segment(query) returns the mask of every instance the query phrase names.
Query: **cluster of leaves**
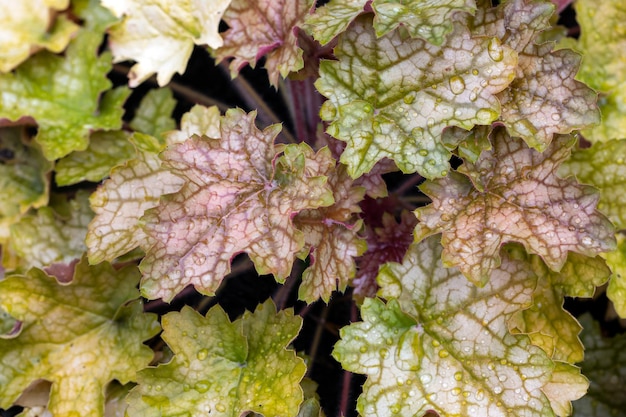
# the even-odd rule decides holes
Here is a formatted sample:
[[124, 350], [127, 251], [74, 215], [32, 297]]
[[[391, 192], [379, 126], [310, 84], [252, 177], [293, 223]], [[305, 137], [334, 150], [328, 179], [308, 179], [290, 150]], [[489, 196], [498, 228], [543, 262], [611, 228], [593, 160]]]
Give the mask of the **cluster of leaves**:
[[[620, 59], [626, 35], [620, 23], [626, 15], [619, 1], [575, 2], [580, 38], [567, 38], [556, 22], [555, 5], [545, 0], [472, 1], [333, 0], [317, 8], [312, 0], [115, 1], [109, 0], [31, 0], [3, 6], [0, 57], [0, 408], [21, 404], [23, 416], [138, 416], [211, 415], [323, 416], [313, 382], [306, 378], [306, 354], [298, 355], [291, 345], [301, 331], [302, 318], [271, 299], [232, 321], [219, 305], [202, 315], [189, 306], [157, 316], [145, 309], [144, 301], [162, 299], [166, 305], [192, 287], [207, 298], [216, 295], [238, 254], [246, 254], [258, 275], [272, 275], [278, 284], [299, 285], [298, 298], [305, 303], [328, 302], [337, 289], [359, 304], [362, 321], [343, 327], [332, 355], [348, 371], [368, 376], [355, 410], [362, 415], [596, 416], [623, 411], [624, 367], [621, 338], [604, 339], [590, 315], [577, 320], [563, 308], [565, 297], [591, 297], [608, 281], [607, 294], [620, 318], [626, 315], [626, 242], [619, 231], [626, 228], [626, 143], [623, 137], [626, 71]], [[168, 85], [175, 73], [183, 73], [194, 48], [207, 47], [217, 62], [227, 61], [233, 78], [246, 66], [263, 62], [271, 86], [287, 93], [296, 138], [279, 124], [265, 125], [256, 112], [195, 105], [177, 122], [171, 115], [177, 103]], [[128, 115], [123, 108], [132, 91], [126, 86], [114, 87], [107, 77], [115, 62], [136, 61], [127, 74], [132, 88], [156, 78], [157, 84]], [[394, 170], [410, 179], [390, 196], [386, 184]], [[411, 198], [419, 181], [420, 208]]]

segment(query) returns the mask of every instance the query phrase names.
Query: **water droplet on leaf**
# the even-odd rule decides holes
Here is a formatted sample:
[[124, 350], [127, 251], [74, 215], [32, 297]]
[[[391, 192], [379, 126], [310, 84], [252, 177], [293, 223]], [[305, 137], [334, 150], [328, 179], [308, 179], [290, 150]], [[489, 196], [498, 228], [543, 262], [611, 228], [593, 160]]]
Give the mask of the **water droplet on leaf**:
[[450, 78], [449, 82], [451, 91], [455, 94], [457, 95], [462, 93], [465, 89], [465, 83], [462, 77], [458, 76], [455, 75]]

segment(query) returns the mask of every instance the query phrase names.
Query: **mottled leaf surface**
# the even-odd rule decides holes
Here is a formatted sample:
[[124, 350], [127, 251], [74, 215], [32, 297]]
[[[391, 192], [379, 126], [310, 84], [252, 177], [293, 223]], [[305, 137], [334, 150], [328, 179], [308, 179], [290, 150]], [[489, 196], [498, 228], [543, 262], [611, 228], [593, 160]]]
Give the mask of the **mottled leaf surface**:
[[166, 132], [176, 129], [176, 122], [171, 116], [176, 105], [176, 101], [171, 90], [167, 88], [150, 90], [143, 98], [131, 122], [130, 126], [133, 130], [159, 138]]
[[33, 118], [38, 124], [38, 132], [35, 138], [40, 143], [46, 158], [50, 160], [58, 159], [76, 150], [83, 150], [87, 148], [90, 132], [97, 129], [120, 129], [123, 112], [122, 105], [130, 92], [125, 87], [108, 91], [100, 98], [101, 94], [111, 87], [111, 82], [105, 77], [111, 68], [111, 55], [106, 52], [98, 56], [97, 51], [102, 40], [100, 33], [82, 29], [65, 51], [64, 56], [55, 55], [46, 51], [37, 54], [11, 73], [0, 75], [0, 117], [15, 121], [28, 116]]
[[74, 260], [81, 258], [86, 249], [84, 242], [88, 224], [93, 216], [88, 200], [89, 196], [88, 192], [81, 191], [76, 194], [75, 198], [69, 201], [62, 201], [57, 204], [40, 208], [36, 213], [26, 215], [10, 227], [10, 246], [21, 259], [22, 266], [42, 268], [58, 263], [68, 264]]
[[348, 175], [343, 165], [342, 165], [331, 170], [328, 176], [328, 184], [332, 191], [335, 204], [314, 210], [304, 210], [295, 217], [294, 221], [299, 230], [304, 234], [306, 247], [310, 248], [308, 255], [310, 266], [302, 273], [302, 282], [299, 289], [299, 298], [310, 304], [321, 297], [327, 303], [333, 290], [345, 291], [349, 281], [355, 274], [355, 258], [363, 254], [366, 248], [365, 241], [357, 235], [363, 223], [354, 216], [361, 211], [358, 204], [364, 198], [365, 188], [356, 185]]
[[[370, 4], [376, 15], [373, 23], [377, 36], [382, 36], [402, 25], [409, 32], [412, 37], [420, 37], [438, 46], [444, 41], [445, 37], [453, 28], [451, 16], [457, 12], [473, 12], [475, 8], [474, 0], [450, 0], [433, 2], [428, 0], [410, 0], [406, 1], [392, 0], [375, 0]], [[314, 14], [307, 18], [306, 27], [321, 44], [326, 44], [346, 29], [351, 22], [367, 7], [367, 0], [335, 0], [322, 7], [318, 8]]]
[[466, 29], [458, 24], [442, 46], [435, 46], [420, 39], [413, 39], [396, 30], [378, 39], [371, 25], [371, 14], [358, 18], [340, 38], [334, 52], [339, 61], [322, 61], [320, 65], [320, 78], [316, 83], [317, 89], [328, 98], [321, 109], [321, 118], [330, 123], [327, 131], [330, 135], [348, 143], [340, 161], [348, 165], [349, 173], [354, 179], [371, 170], [375, 163], [385, 157], [391, 158], [404, 173], [416, 172], [428, 178], [444, 176], [448, 170], [450, 153], [441, 142], [441, 132], [447, 126], [458, 126], [468, 130], [478, 124], [489, 124], [499, 116], [500, 106], [495, 94], [503, 90], [513, 78], [517, 54], [509, 48], [501, 45], [497, 39], [473, 38]]
[[274, 146], [274, 140], [280, 129], [279, 125], [273, 125], [260, 132], [254, 125], [255, 113], [246, 114], [240, 110], [229, 110], [220, 122], [220, 138], [195, 137], [171, 147], [163, 153], [164, 166], [186, 182], [179, 192], [164, 197], [158, 207], [147, 212], [142, 219], [153, 244], [141, 264], [143, 274], [142, 291], [148, 298], [162, 298], [169, 300], [187, 285], [192, 284], [202, 293], [212, 294], [230, 269], [231, 258], [242, 252], [248, 253], [259, 274], [273, 274], [280, 282], [289, 275], [295, 255], [303, 248], [305, 242], [303, 233], [295, 228], [292, 219], [299, 211], [331, 205], [334, 201], [325, 174], [335, 163], [326, 148], [314, 155], [307, 144]]
[[277, 88], [279, 75], [285, 78], [289, 73], [300, 70], [304, 65], [302, 51], [297, 45], [297, 32], [296, 28], [302, 24], [312, 5], [313, 0], [232, 0], [231, 5], [226, 11], [223, 17], [229, 28], [223, 35], [225, 44], [216, 51], [218, 62], [224, 59], [232, 57], [230, 64], [231, 73], [234, 77], [247, 63], [255, 68], [257, 61], [262, 57], [266, 57], [264, 66], [268, 73], [270, 83]]
[[26, 276], [12, 276], [0, 282], [0, 304], [12, 316], [23, 322], [21, 332], [16, 337], [0, 339], [0, 407], [8, 408], [31, 382], [41, 378], [53, 382], [48, 407], [55, 417], [73, 417], [77, 415], [103, 416], [105, 387], [113, 378], [123, 383], [135, 380], [136, 372], [150, 362], [153, 352], [141, 342], [157, 334], [159, 327], [156, 316], [143, 313], [140, 302], [128, 302], [140, 296], [136, 288], [140, 275], [136, 267], [131, 266], [118, 270], [105, 263], [90, 267], [84, 258], [76, 267], [73, 281], [62, 285], [39, 269], [31, 269]]
[[162, 86], [169, 82], [174, 73], [183, 73], [195, 44], [218, 48], [224, 43], [217, 30], [224, 11], [230, 5], [230, 0], [214, 0], [210, 1], [194, 0], [179, 1], [175, 0], [124, 1], [116, 0], [102, 0], [103, 5], [110, 9], [114, 14], [123, 19], [120, 23], [111, 28], [109, 43], [116, 63], [130, 59], [138, 62], [131, 69], [129, 75], [129, 85], [134, 88], [156, 72], [158, 84]]
[[139, 385], [131, 391], [129, 398], [129, 415], [139, 415], [149, 417], [183, 415], [239, 416], [251, 411], [267, 416], [295, 416], [303, 399], [303, 394], [300, 384], [306, 369], [304, 362], [287, 346], [299, 332], [302, 322], [301, 317], [294, 317], [292, 310], [277, 313], [274, 305], [270, 300], [258, 307], [254, 313], [247, 312], [240, 318], [231, 323], [222, 308], [216, 305], [203, 317], [186, 305], [180, 312], [171, 312], [163, 317], [163, 338], [176, 355], [169, 363], [141, 371], [138, 376]]
[[593, 141], [605, 141], [624, 137], [624, 132], [626, 128], [626, 120], [623, 115], [626, 107], [626, 65], [622, 54], [626, 47], [626, 31], [624, 31], [622, 22], [626, 19], [626, 10], [620, 0], [612, 0], [597, 2], [590, 0], [578, 0], [573, 4], [576, 11], [576, 19], [580, 26], [580, 36], [577, 42], [569, 39], [565, 46], [571, 46], [584, 55], [577, 78], [586, 83], [600, 93], [598, 102], [602, 115], [602, 123], [598, 126], [585, 131], [585, 137]]
[[161, 167], [162, 163], [157, 154], [165, 147], [159, 141], [151, 136], [135, 133], [132, 140], [136, 147], [136, 157], [112, 169], [110, 176], [90, 197], [91, 206], [96, 215], [89, 225], [86, 239], [89, 261], [94, 264], [106, 260], [110, 262], [136, 248], [149, 246], [148, 239], [139, 221], [146, 210], [157, 206], [162, 195], [178, 191], [183, 186], [183, 180], [168, 170]]
[[626, 406], [626, 399], [623, 394], [623, 390], [626, 385], [626, 338], [623, 334], [612, 338], [604, 338], [597, 322], [588, 313], [579, 319], [583, 328], [581, 338], [585, 347], [585, 360], [582, 364], [583, 374], [587, 376], [590, 382], [588, 392], [583, 398], [573, 403], [574, 409], [573, 417], [589, 417], [622, 416]]
[[78, 26], [72, 22], [63, 14], [57, 16], [56, 14], [69, 6], [69, 0], [27, 0], [16, 2], [9, 0], [1, 0], [0, 7], [2, 14], [0, 21], [0, 72], [8, 72], [12, 70], [25, 60], [33, 53], [44, 48], [56, 53], [60, 52], [66, 47], [74, 33], [78, 30]]
[[[554, 364], [540, 348], [533, 346], [526, 335], [513, 335], [508, 332], [507, 319], [514, 313], [530, 304], [536, 278], [523, 262], [504, 258], [500, 268], [493, 271], [490, 281], [481, 289], [467, 281], [456, 268], [444, 268], [440, 260], [441, 248], [437, 238], [430, 238], [410, 247], [402, 264], [390, 263], [382, 267], [378, 278], [381, 287], [379, 294], [389, 301], [385, 304], [377, 299], [366, 299], [361, 310], [363, 321], [343, 328], [333, 354], [347, 370], [369, 375], [357, 404], [357, 409], [363, 416], [406, 415], [422, 415], [429, 409], [441, 415], [509, 416], [512, 411], [528, 416], [551, 415], [550, 399], [542, 389], [551, 381]], [[568, 401], [576, 398], [560, 392], [553, 400]]]
[[560, 164], [568, 157], [575, 139], [569, 136], [558, 136], [542, 154], [527, 147], [521, 139], [512, 138], [501, 128], [493, 134], [493, 150], [484, 152], [475, 164], [466, 163], [448, 177], [428, 182], [421, 186], [422, 191], [433, 199], [433, 204], [415, 210], [420, 222], [415, 230], [417, 239], [435, 233], [442, 233], [443, 259], [445, 265], [456, 265], [472, 282], [482, 285], [489, 279], [490, 274], [500, 263], [500, 246], [507, 242], [520, 242], [531, 253], [539, 255], [552, 270], [559, 271], [563, 266], [570, 251], [589, 256], [614, 249], [613, 225], [595, 209], [599, 196], [593, 188], [579, 184], [573, 177], [561, 179], [556, 173]]
[[596, 143], [590, 148], [574, 150], [570, 158], [564, 162], [559, 171], [561, 176], [575, 175], [580, 182], [592, 185], [600, 189], [601, 193], [598, 207], [613, 222], [617, 229], [626, 229], [626, 139]]
[[497, 95], [502, 105], [501, 119], [511, 135], [523, 138], [528, 145], [539, 150], [544, 150], [555, 134], [564, 134], [596, 124], [600, 121], [595, 92], [584, 84], [574, 79], [580, 63], [580, 56], [569, 50], [553, 51], [553, 42], [544, 43], [540, 38], [543, 31], [551, 28], [550, 18], [554, 11], [554, 6], [551, 2], [543, 1], [514, 0], [506, 2], [492, 9], [478, 11], [475, 19], [471, 19], [474, 33], [487, 36], [495, 36], [505, 44], [518, 52], [518, 66], [515, 78], [509, 87]]
[[75, 151], [58, 161], [55, 167], [56, 174], [55, 179], [58, 186], [65, 186], [75, 184], [84, 181], [99, 182], [109, 175], [110, 171], [114, 166], [119, 165], [130, 159], [134, 156], [135, 152], [134, 146], [129, 140], [130, 134], [124, 131], [117, 130], [115, 131], [98, 131], [91, 134], [89, 138], [89, 146], [83, 151]]
[[207, 107], [199, 105], [194, 105], [191, 110], [183, 115], [181, 121], [181, 126], [180, 130], [171, 131], [165, 135], [167, 143], [171, 144], [183, 142], [194, 135], [202, 136], [206, 136], [210, 138], [217, 138], [221, 137], [220, 126], [220, 120], [221, 116], [219, 110], [216, 106]]

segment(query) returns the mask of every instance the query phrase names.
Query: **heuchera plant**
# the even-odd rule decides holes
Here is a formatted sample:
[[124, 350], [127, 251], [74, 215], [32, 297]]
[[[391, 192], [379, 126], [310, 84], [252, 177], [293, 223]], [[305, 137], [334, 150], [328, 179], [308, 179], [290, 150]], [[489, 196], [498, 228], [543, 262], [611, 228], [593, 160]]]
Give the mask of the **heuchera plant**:
[[[626, 184], [626, 65], [626, 12], [620, 0], [595, 1], [489, 0], [333, 0], [315, 5], [313, 0], [25, 0], [0, 4], [0, 407], [22, 416], [243, 416], [317, 417], [322, 415], [481, 417], [623, 416], [626, 405], [626, 335], [607, 336], [607, 320], [594, 308], [572, 314], [563, 307], [567, 298], [608, 297], [609, 311], [626, 319]], [[225, 105], [222, 96], [208, 97], [171, 79], [184, 72], [193, 51], [209, 50], [215, 64], [224, 69], [248, 110]], [[346, 305], [331, 354], [344, 370], [339, 399], [325, 397], [320, 373], [312, 373], [330, 305]], [[241, 314], [230, 312], [220, 296], [246, 275], [257, 278], [240, 285], [253, 287], [267, 274], [277, 283], [271, 297]], [[285, 109], [275, 113], [239, 72], [262, 65], [261, 80], [283, 95]], [[556, 24], [562, 10], [575, 11], [576, 21], [566, 28]], [[317, 329], [302, 327], [320, 309]]]

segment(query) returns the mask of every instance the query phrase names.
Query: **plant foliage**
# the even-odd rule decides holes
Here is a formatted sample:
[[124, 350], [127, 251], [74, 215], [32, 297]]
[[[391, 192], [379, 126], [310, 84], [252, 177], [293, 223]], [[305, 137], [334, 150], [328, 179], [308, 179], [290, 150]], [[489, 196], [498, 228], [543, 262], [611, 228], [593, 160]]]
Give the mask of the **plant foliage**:
[[[621, 2], [506, 0], [494, 5], [488, 0], [332, 0], [320, 6], [311, 0], [31, 0], [17, 3], [0, 0], [0, 393], [0, 407], [23, 416], [173, 416], [188, 415], [318, 417], [325, 415], [535, 417], [624, 415], [624, 335], [606, 336], [620, 331], [600, 318], [599, 303], [577, 304], [572, 298], [606, 297], [610, 313], [626, 319], [626, 169], [624, 48], [626, 33]], [[556, 20], [567, 6], [577, 14], [569, 37]], [[344, 369], [340, 384], [312, 371], [323, 365]], [[325, 329], [335, 336], [330, 356], [320, 360]], [[365, 384], [350, 398], [351, 373], [364, 374]], [[270, 301], [258, 288], [265, 277], [271, 282]], [[327, 322], [330, 309], [342, 305], [343, 317]], [[245, 294], [258, 291], [252, 303], [244, 302]], [[333, 388], [340, 386], [340, 400], [333, 402]], [[202, 93], [209, 78], [211, 95]]]

